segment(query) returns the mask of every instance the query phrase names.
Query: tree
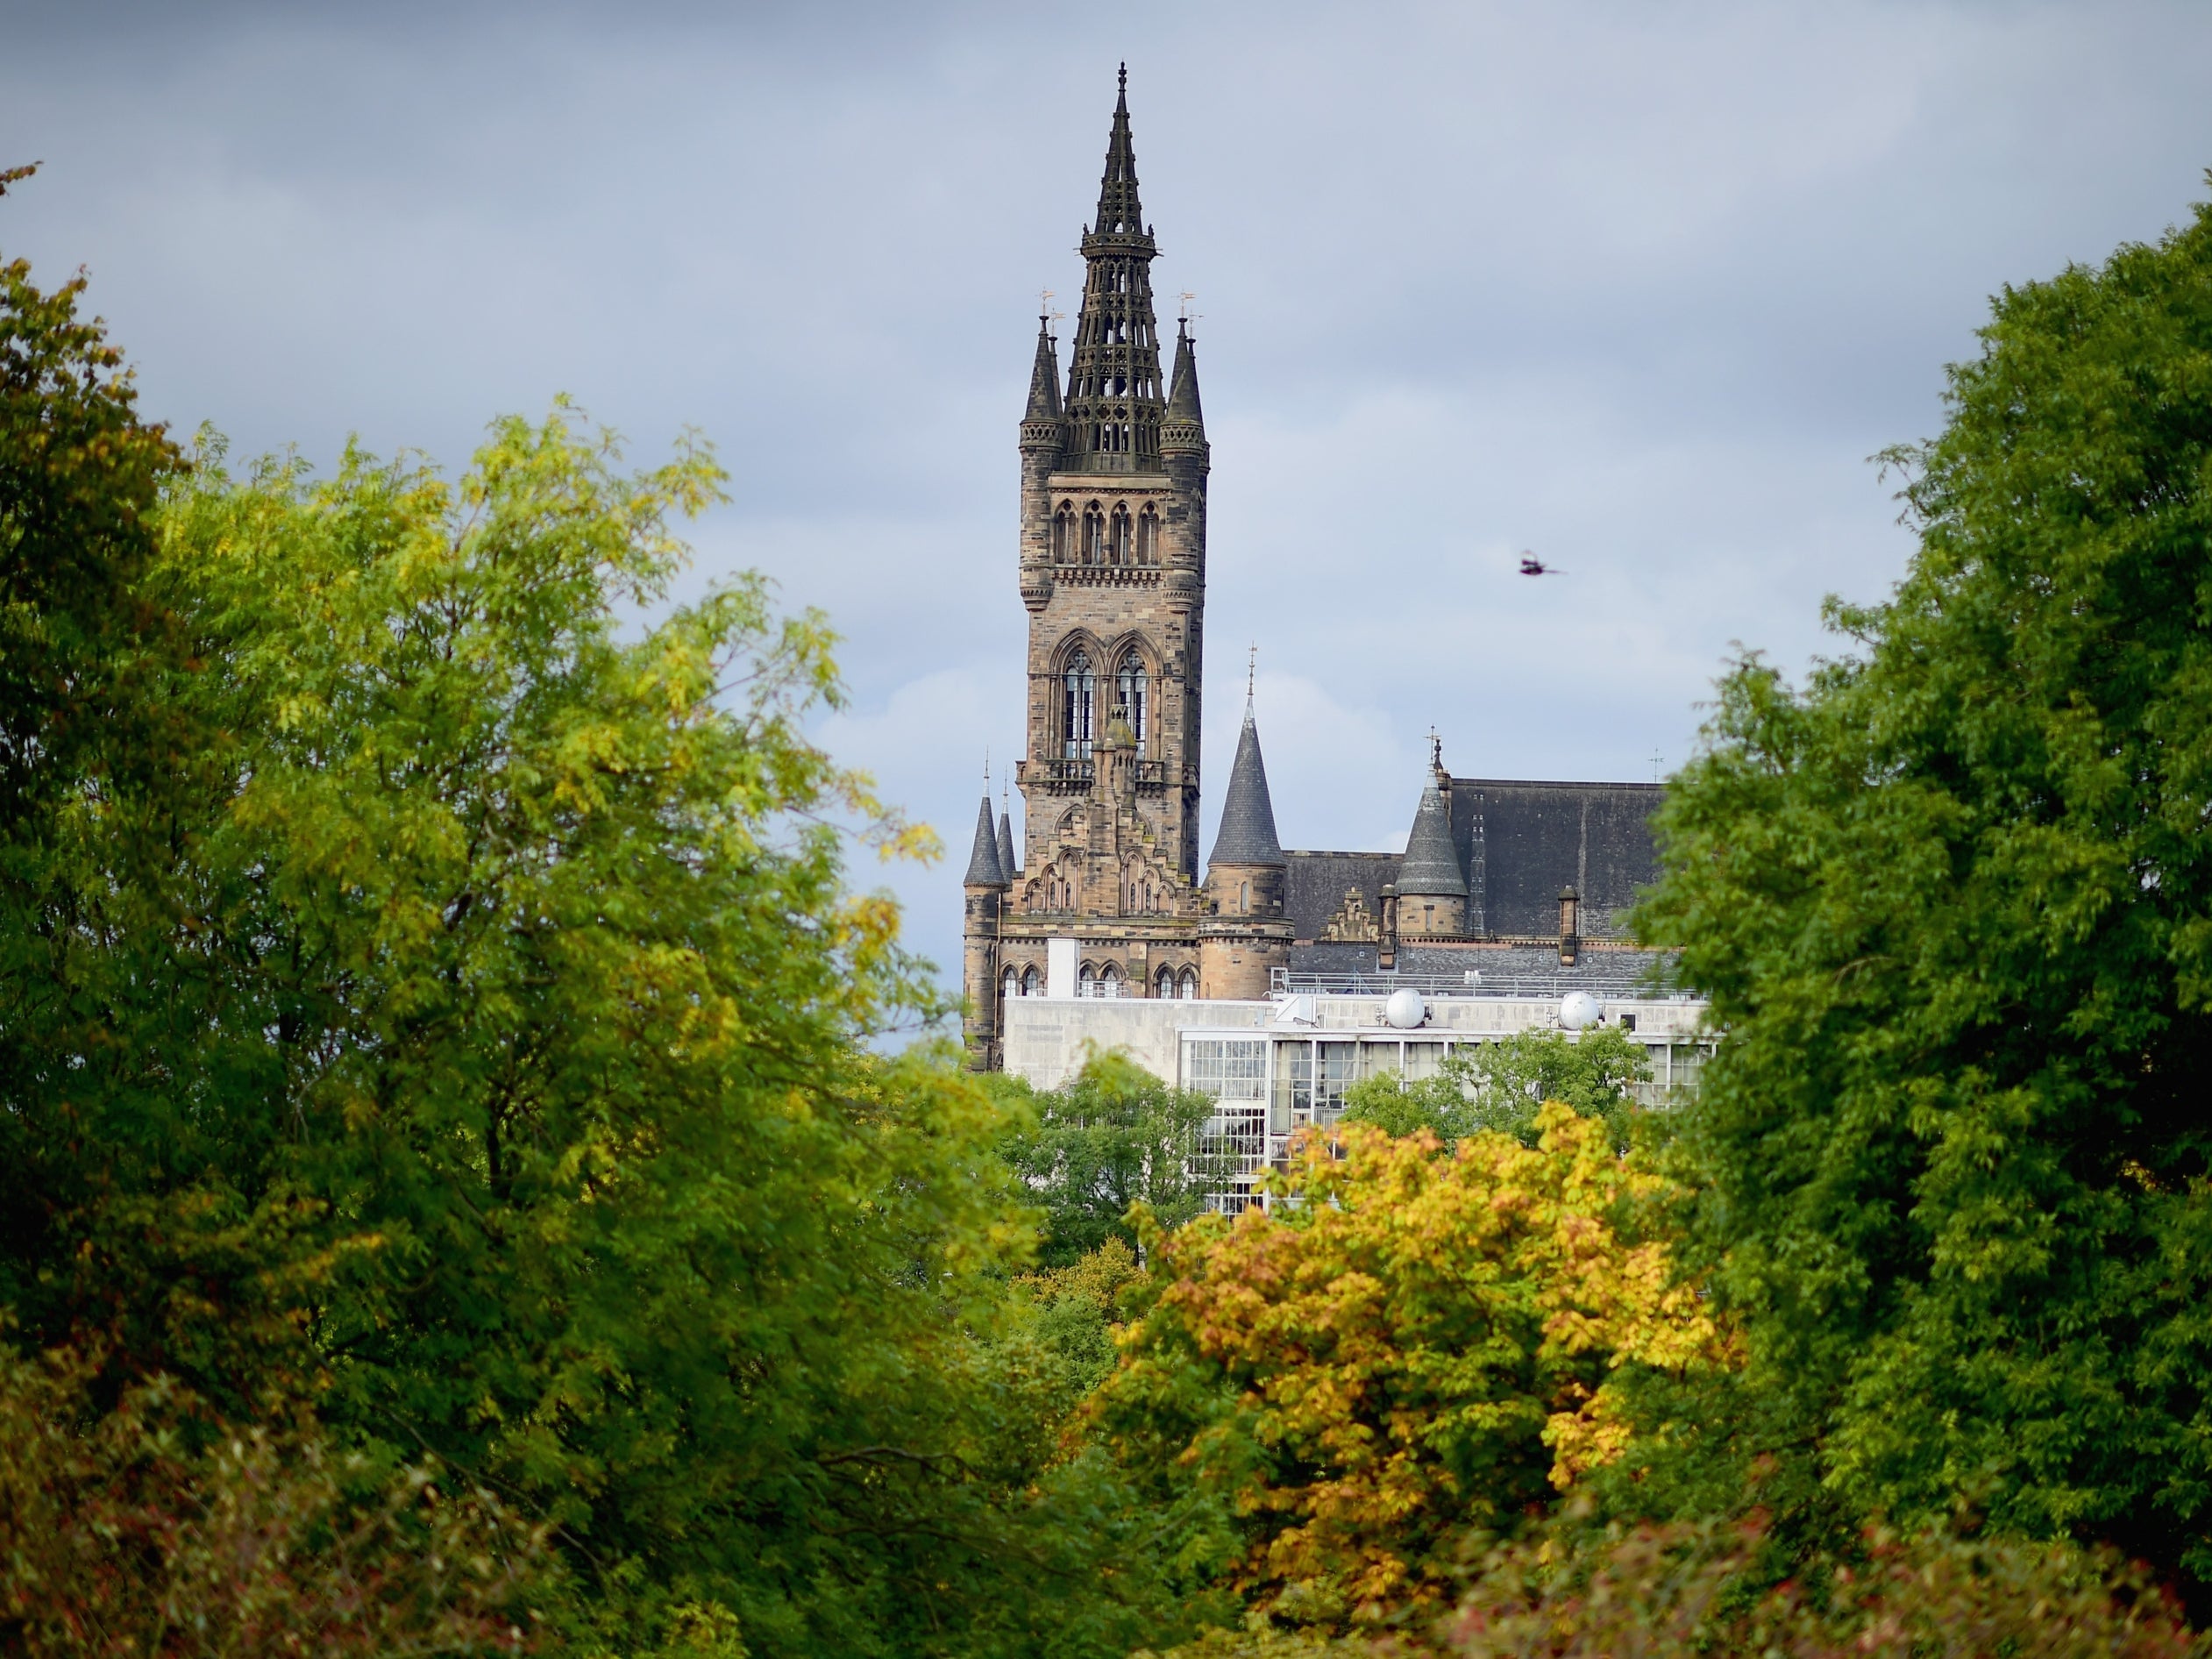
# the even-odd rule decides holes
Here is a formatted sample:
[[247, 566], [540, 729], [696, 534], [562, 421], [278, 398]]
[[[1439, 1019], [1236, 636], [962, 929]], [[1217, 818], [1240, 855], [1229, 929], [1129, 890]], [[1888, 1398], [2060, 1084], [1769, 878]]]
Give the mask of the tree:
[[1725, 1037], [1682, 1118], [1683, 1172], [1700, 1189], [1694, 1260], [1748, 1328], [1757, 1389], [1780, 1406], [1776, 1446], [1817, 1445], [1816, 1476], [1853, 1504], [1913, 1521], [1971, 1499], [2001, 1527], [2101, 1538], [2212, 1579], [2212, 1127], [2202, 1105], [2212, 1052], [2212, 210], [2162, 240], [1999, 295], [1978, 358], [1950, 370], [1945, 429], [1930, 444], [1894, 452], [1919, 549], [1888, 603], [1827, 610], [1853, 650], [1795, 689], [1753, 656], [1726, 676], [1700, 754], [1673, 783], [1661, 820], [1666, 874], [1639, 925], [1679, 951], [1682, 982], [1705, 992]]
[[1372, 1123], [1394, 1136], [1428, 1131], [1448, 1147], [1467, 1135], [1490, 1130], [1511, 1135], [1528, 1146], [1537, 1143], [1540, 1109], [1546, 1101], [1561, 1101], [1580, 1114], [1603, 1120], [1617, 1150], [1626, 1150], [1636, 1109], [1632, 1087], [1650, 1076], [1645, 1051], [1618, 1027], [1600, 1027], [1575, 1034], [1533, 1029], [1448, 1055], [1433, 1077], [1406, 1081], [1391, 1072], [1361, 1079], [1348, 1091], [1344, 1121]]
[[1045, 1267], [1067, 1267], [1116, 1237], [1134, 1246], [1139, 1235], [1127, 1213], [1142, 1200], [1162, 1228], [1179, 1226], [1201, 1212], [1206, 1196], [1224, 1184], [1205, 1144], [1204, 1129], [1214, 1108], [1207, 1097], [1167, 1085], [1117, 1051], [1092, 1057], [1075, 1078], [1059, 1090], [1037, 1091], [1019, 1079], [1000, 1079], [995, 1086], [1016, 1122], [999, 1149], [1044, 1214], [1039, 1260]]
[[754, 1655], [1122, 1652], [1157, 1612], [1152, 1579], [1117, 1569], [1134, 1534], [1091, 1522], [1092, 1475], [1023, 1413], [1049, 1403], [972, 1335], [1028, 1247], [1013, 1183], [993, 1154], [1001, 1115], [938, 1046], [879, 1053], [872, 1038], [935, 1017], [940, 1000], [898, 946], [893, 906], [844, 884], [852, 837], [896, 852], [924, 843], [803, 736], [811, 709], [840, 694], [819, 617], [777, 618], [757, 577], [672, 607], [679, 519], [716, 498], [721, 474], [701, 445], [640, 473], [565, 409], [542, 425], [505, 419], [460, 477], [350, 452], [327, 481], [280, 461], [234, 476], [210, 443], [161, 504], [157, 547], [129, 596], [172, 624], [124, 651], [127, 683], [193, 738], [167, 764], [69, 780], [5, 923], [10, 1176], [25, 1203], [0, 1264], [0, 1292], [40, 1346], [96, 1332], [116, 1387], [164, 1372], [239, 1418], [267, 1391], [307, 1390], [336, 1442], [388, 1464], [428, 1456], [548, 1521], [580, 1587], [571, 1634], [628, 1651], [722, 1630]]
[[1466, 1528], [1510, 1528], [1619, 1451], [1627, 1430], [1616, 1413], [1613, 1378], [1625, 1367], [1698, 1368], [1727, 1363], [1725, 1344], [1690, 1288], [1675, 1282], [1666, 1242], [1624, 1230], [1663, 1193], [1659, 1178], [1615, 1155], [1603, 1124], [1553, 1103], [1541, 1110], [1536, 1148], [1493, 1131], [1471, 1134], [1448, 1154], [1427, 1134], [1395, 1139], [1368, 1125], [1345, 1127], [1339, 1154], [1319, 1136], [1306, 1138], [1270, 1210], [1205, 1218], [1170, 1235], [1151, 1232], [1151, 1305], [1124, 1342], [1122, 1364], [1093, 1405], [1095, 1421], [1120, 1457], [1169, 1492], [1186, 1485], [1213, 1494], [1231, 1518], [1220, 1543], [1228, 1582], [1262, 1612], [1326, 1628], [1366, 1622], [1442, 1596]]
[[170, 1378], [132, 1382], [112, 1401], [99, 1400], [88, 1356], [63, 1349], [32, 1360], [0, 1349], [0, 1645], [12, 1654], [211, 1659], [228, 1655], [448, 1655], [521, 1652], [542, 1633], [537, 1619], [554, 1592], [542, 1532], [521, 1524], [490, 1492], [446, 1482], [433, 1465], [387, 1470], [335, 1448], [309, 1416], [292, 1410], [249, 1426], [226, 1423]]

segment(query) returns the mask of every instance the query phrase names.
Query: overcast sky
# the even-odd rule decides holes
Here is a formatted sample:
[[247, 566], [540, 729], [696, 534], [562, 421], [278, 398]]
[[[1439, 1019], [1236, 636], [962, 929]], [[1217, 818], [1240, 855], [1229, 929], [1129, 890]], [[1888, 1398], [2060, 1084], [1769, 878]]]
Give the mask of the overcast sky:
[[[1796, 668], [1821, 650], [1820, 596], [1881, 597], [1909, 552], [1870, 452], [1936, 430], [1944, 364], [1970, 353], [1991, 292], [2159, 234], [2202, 197], [2212, 151], [2212, 7], [2181, 4], [1309, 4], [530, 5], [0, 4], [0, 164], [46, 163], [0, 206], [0, 248], [54, 281], [81, 264], [158, 417], [221, 427], [242, 453], [292, 445], [326, 466], [348, 433], [461, 464], [489, 417], [571, 394], [651, 461], [685, 426], [704, 429], [733, 473], [733, 502], [695, 527], [701, 575], [757, 566], [841, 630], [853, 709], [821, 727], [832, 749], [946, 834], [946, 864], [891, 872], [918, 945], [957, 972], [958, 880], [986, 745], [996, 766], [1018, 752], [1025, 616], [1015, 592], [1015, 445], [1041, 288], [1079, 292], [1076, 234], [1094, 204], [1118, 61], [1125, 60], [1158, 294], [1194, 290], [1212, 472], [1206, 841], [1232, 749], [1245, 645], [1257, 642], [1260, 723], [1286, 844], [1401, 847], [1431, 723], [1462, 775], [1647, 780], [1689, 751], [1711, 680], [1737, 641]], [[1524, 548], [1567, 573], [1533, 581], [1514, 573]]]

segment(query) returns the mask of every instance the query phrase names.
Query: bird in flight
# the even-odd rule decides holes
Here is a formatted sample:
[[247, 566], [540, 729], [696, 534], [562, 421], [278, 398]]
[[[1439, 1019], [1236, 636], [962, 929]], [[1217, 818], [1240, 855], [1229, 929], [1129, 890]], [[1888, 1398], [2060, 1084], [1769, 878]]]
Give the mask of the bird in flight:
[[1567, 573], [1556, 567], [1547, 566], [1531, 552], [1525, 552], [1520, 559], [1519, 573], [1526, 576], [1540, 576], [1547, 573], [1561, 574]]

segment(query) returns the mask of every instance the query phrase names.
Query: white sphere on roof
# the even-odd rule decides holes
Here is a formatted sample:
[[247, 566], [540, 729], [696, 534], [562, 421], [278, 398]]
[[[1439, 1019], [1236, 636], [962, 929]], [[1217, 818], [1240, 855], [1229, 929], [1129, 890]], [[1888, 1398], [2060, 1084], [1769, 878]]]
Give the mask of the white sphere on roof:
[[1587, 992], [1575, 991], [1567, 994], [1561, 1000], [1559, 1014], [1559, 1023], [1563, 1029], [1574, 1030], [1586, 1029], [1599, 1023], [1602, 1018], [1602, 1008], [1597, 1000]]
[[1409, 1029], [1419, 1027], [1425, 1020], [1426, 1011], [1424, 1000], [1419, 992], [1410, 987], [1395, 990], [1385, 1002], [1384, 1015], [1388, 1024], [1394, 1029]]

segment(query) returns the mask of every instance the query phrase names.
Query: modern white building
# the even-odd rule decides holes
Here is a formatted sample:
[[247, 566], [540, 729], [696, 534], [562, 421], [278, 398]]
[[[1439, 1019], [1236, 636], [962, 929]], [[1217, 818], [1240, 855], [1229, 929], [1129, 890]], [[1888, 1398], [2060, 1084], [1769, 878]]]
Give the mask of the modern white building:
[[1210, 1150], [1230, 1160], [1236, 1174], [1226, 1207], [1242, 1207], [1241, 1193], [1264, 1167], [1282, 1162], [1298, 1129], [1334, 1122], [1354, 1081], [1389, 1072], [1411, 1080], [1435, 1075], [1448, 1053], [1534, 1029], [1579, 1033], [1609, 1025], [1630, 1033], [1648, 1055], [1652, 1079], [1638, 1089], [1646, 1104], [1658, 1106], [1694, 1083], [1713, 1045], [1703, 1000], [1641, 986], [1626, 975], [1562, 970], [1555, 975], [1496, 977], [1469, 971], [1455, 979], [1408, 974], [1277, 975], [1276, 993], [1262, 1000], [1169, 1000], [1072, 994], [1009, 997], [1002, 1004], [1004, 1069], [1042, 1088], [1059, 1087], [1093, 1054], [1117, 1050], [1166, 1082], [1210, 1096], [1218, 1105], [1206, 1133]]

